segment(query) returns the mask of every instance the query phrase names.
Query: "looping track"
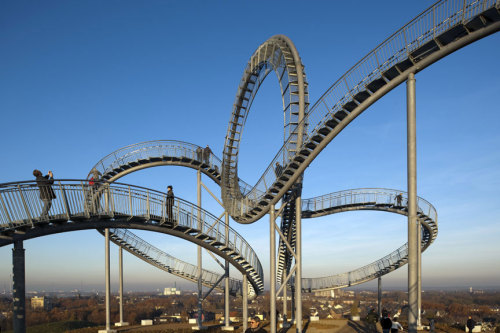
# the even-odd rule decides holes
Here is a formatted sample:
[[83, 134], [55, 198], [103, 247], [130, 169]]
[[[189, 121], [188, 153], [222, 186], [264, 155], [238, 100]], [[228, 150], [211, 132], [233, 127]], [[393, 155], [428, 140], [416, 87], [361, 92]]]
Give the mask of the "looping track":
[[[342, 130], [371, 105], [407, 79], [409, 73], [417, 73], [460, 48], [500, 30], [500, 0], [444, 0], [436, 3], [388, 38], [355, 65], [333, 84], [313, 106], [309, 108], [307, 82], [301, 60], [293, 43], [285, 36], [274, 36], [260, 46], [250, 59], [239, 86], [227, 131], [222, 162], [213, 155], [206, 159], [200, 159], [196, 152], [197, 146], [177, 141], [155, 141], [126, 147], [107, 156], [95, 166], [107, 181], [112, 182], [126, 174], [143, 168], [161, 165], [180, 165], [200, 170], [221, 186], [222, 198], [226, 209], [235, 221], [248, 224], [259, 220], [301, 180], [306, 169], [319, 154]], [[118, 185], [104, 185], [109, 188], [98, 195], [89, 194], [83, 182], [58, 183], [59, 195], [48, 219], [35, 218], [41, 209], [35, 182], [19, 182], [0, 185], [0, 246], [21, 240], [59, 232], [96, 228], [135, 228], [169, 233], [205, 247], [229, 261], [244, 274], [249, 274], [250, 281], [257, 294], [263, 291], [263, 277], [260, 263], [248, 244], [240, 237], [236, 237], [244, 248], [221, 238], [220, 233], [213, 234], [213, 226], [198, 228], [189, 222], [197, 218], [194, 212], [200, 208], [186, 202], [182, 202], [184, 225], [178, 214], [176, 222], [167, 220], [160, 207], [164, 207], [164, 195], [151, 190], [135, 188], [128, 185], [128, 191]], [[254, 98], [262, 82], [272, 70], [276, 73], [280, 84], [285, 118], [285, 142], [256, 184], [252, 187], [238, 178], [238, 154], [245, 121]], [[407, 214], [404, 205], [394, 204], [395, 190], [371, 189], [360, 189], [340, 192], [302, 201], [303, 218], [307, 218], [353, 210], [368, 209]], [[322, 278], [303, 279], [303, 289], [317, 290], [348, 286], [365, 282], [394, 270], [407, 262], [408, 253], [406, 244], [384, 258], [351, 272]], [[418, 211], [422, 235], [421, 249], [425, 250], [437, 237], [437, 215], [433, 206], [419, 198]], [[288, 268], [289, 262], [284, 257], [285, 247], [280, 245], [280, 271]], [[293, 220], [286, 227], [290, 237], [294, 237]], [[277, 175], [274, 168], [276, 161], [283, 165], [283, 171]], [[144, 254], [129, 247], [137, 255], [149, 261]]]

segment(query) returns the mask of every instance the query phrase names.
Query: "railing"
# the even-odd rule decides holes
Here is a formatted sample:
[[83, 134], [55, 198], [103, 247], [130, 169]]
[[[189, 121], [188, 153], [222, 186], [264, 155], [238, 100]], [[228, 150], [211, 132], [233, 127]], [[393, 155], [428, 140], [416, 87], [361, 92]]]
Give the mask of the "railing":
[[[112, 239], [125, 242], [125, 244], [120, 243], [120, 246], [124, 246], [127, 250], [144, 259], [148, 258], [164, 270], [176, 275], [186, 278], [187, 277], [192, 280], [196, 280], [198, 275], [198, 267], [178, 259], [153, 246], [133, 233], [126, 229], [121, 229], [111, 228], [110, 231]], [[205, 285], [211, 287], [220, 281], [221, 275], [202, 268], [202, 280]], [[241, 281], [230, 277], [229, 282], [230, 293], [234, 294], [241, 293], [243, 290]], [[250, 294], [255, 293], [252, 285], [248, 285]], [[222, 289], [220, 286], [218, 289]]]
[[[480, 13], [495, 6], [499, 6], [498, 1], [494, 0], [445, 0], [436, 3], [400, 29], [373, 50], [350, 69], [329, 88], [315, 104], [311, 107], [302, 122], [307, 129], [307, 137], [312, 137], [336, 113], [341, 110], [344, 104], [352, 99], [358, 92], [365, 91], [367, 84], [382, 77], [382, 73], [397, 64], [407, 59], [411, 53], [438, 35], [456, 25], [467, 22]], [[230, 208], [233, 215], [242, 215], [252, 209], [262, 196], [277, 179], [274, 170], [274, 166], [276, 162], [287, 164], [291, 162], [292, 158], [287, 158], [286, 149], [290, 144], [290, 137], [278, 152], [254, 187], [250, 192], [242, 191], [247, 197]]]
[[328, 289], [351, 286], [362, 283], [387, 273], [384, 271], [388, 270], [391, 271], [407, 262], [408, 252], [408, 245], [406, 244], [390, 254], [372, 263], [352, 271], [332, 276], [317, 278], [302, 278], [302, 288], [306, 290], [315, 290]]
[[43, 203], [40, 198], [40, 191], [35, 181], [29, 181], [0, 184], [0, 232], [7, 232], [24, 226], [32, 227], [42, 223], [65, 220], [77, 221], [78, 219], [131, 217], [142, 218], [147, 222], [168, 228], [170, 223], [175, 228], [179, 227], [195, 230], [204, 235], [210, 237], [210, 242], [215, 241], [221, 244], [225, 244], [234, 251], [239, 254], [254, 268], [257, 275], [256, 280], [262, 279], [263, 273], [259, 259], [251, 247], [235, 230], [230, 227], [226, 238], [225, 231], [226, 227], [225, 223], [201, 208], [189, 202], [179, 198], [175, 198], [172, 208], [173, 216], [169, 216], [166, 206], [166, 194], [161, 192], [141, 187], [118, 183], [99, 183], [93, 186], [88, 184], [87, 180], [56, 180], [52, 186], [56, 196], [52, 201], [52, 206], [47, 217], [40, 216], [43, 208]]
[[[211, 168], [219, 172], [221, 171], [221, 160], [212, 152], [205, 157], [203, 152], [205, 148], [187, 142], [172, 140], [157, 140], [153, 141], [149, 141], [133, 144], [119, 149], [109, 154], [100, 160], [93, 168], [104, 175], [121, 166], [142, 160], [147, 160], [153, 158], [160, 158], [163, 156], [181, 159], [190, 159], [201, 163], [205, 163]], [[252, 189], [252, 186], [239, 179], [240, 188], [246, 193]]]
[[[302, 211], [310, 211], [314, 212], [353, 205], [360, 204], [372, 203], [375, 205], [391, 205], [399, 207], [407, 206], [408, 197], [407, 192], [400, 191], [392, 189], [370, 188], [362, 188], [336, 192], [313, 198], [302, 200]], [[421, 213], [430, 218], [437, 226], [437, 212], [434, 206], [424, 199], [420, 197], [417, 197], [417, 212]], [[398, 195], [402, 195], [399, 203], [398, 201]]]

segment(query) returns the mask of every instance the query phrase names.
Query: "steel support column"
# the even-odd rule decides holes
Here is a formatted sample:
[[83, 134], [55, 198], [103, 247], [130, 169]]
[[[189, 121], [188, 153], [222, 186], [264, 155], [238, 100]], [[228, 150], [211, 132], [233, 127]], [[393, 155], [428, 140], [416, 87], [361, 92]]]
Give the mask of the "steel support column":
[[105, 295], [106, 301], [105, 299], [106, 313], [106, 331], [110, 331], [110, 245], [109, 230], [107, 227], [105, 230]]
[[25, 317], [26, 313], [25, 306], [25, 250], [23, 247], [23, 241], [15, 241], [14, 246], [12, 251], [13, 255], [13, 329], [14, 333], [26, 333], [26, 322]]
[[382, 314], [382, 280], [380, 276], [378, 278], [378, 307], [377, 311], [378, 315], [378, 318], [381, 318]]
[[119, 303], [120, 307], [119, 311], [120, 315], [120, 323], [123, 323], [123, 250], [121, 246], [119, 248]]
[[286, 327], [287, 321], [287, 289], [286, 285], [283, 289], [283, 308], [282, 319], [283, 327]]
[[242, 304], [243, 318], [243, 332], [247, 329], [248, 319], [248, 286], [247, 275], [243, 273], [242, 286], [242, 298], [243, 306]]
[[[223, 329], [223, 330], [227, 331], [228, 330], [233, 330], [233, 329], [230, 325], [230, 297], [229, 293], [230, 289], [229, 282], [229, 272], [230, 268], [228, 260], [225, 260], [225, 276], [226, 274], [225, 281], [225, 306], [224, 310], [225, 314], [224, 319], [225, 317], [225, 325]], [[229, 215], [227, 211], [226, 210], [225, 217], [225, 224], [226, 222], [225, 231], [226, 245], [228, 245], [229, 233]]]
[[[202, 250], [201, 246], [198, 246], [197, 249], [198, 281], [197, 280], [198, 290], [198, 317], [197, 319], [198, 329], [202, 329], [202, 301], [203, 297], [202, 290]], [[201, 172], [198, 168], [197, 175], [197, 203], [200, 208], [202, 204], [201, 199], [201, 190], [202, 192], [201, 183]], [[201, 210], [198, 210], [198, 226], [199, 230], [202, 230], [201, 215]]]
[[422, 268], [421, 247], [421, 241], [422, 235], [421, 224], [419, 220], [417, 220], [417, 241], [418, 247], [417, 245], [417, 250], [418, 266], [417, 264], [418, 272], [418, 282], [417, 303], [418, 310], [417, 323], [417, 327], [421, 327], [422, 326], [421, 319], [421, 314], [422, 308], [421, 304], [422, 282], [421, 278], [422, 274]]
[[276, 333], [276, 271], [276, 242], [275, 219], [275, 206], [271, 204], [270, 213], [270, 333]]
[[295, 283], [295, 289], [296, 295], [295, 299], [296, 315], [296, 333], [302, 333], [302, 300], [301, 296], [302, 288], [302, 273], [301, 250], [301, 206], [302, 208], [301, 199], [301, 191], [298, 190], [295, 204], [296, 210], [296, 260]]
[[408, 301], [409, 305], [408, 320], [408, 333], [417, 333], [418, 301], [418, 245], [416, 203], [417, 184], [416, 161], [416, 97], [415, 78], [414, 73], [410, 73], [407, 82], [407, 170], [408, 192]]
[[128, 326], [128, 322], [124, 322], [123, 317], [123, 308], [124, 304], [123, 297], [123, 249], [120, 245], [119, 248], [119, 254], [118, 252], [119, 258], [119, 309], [120, 321], [117, 323], [115, 323], [115, 326]]

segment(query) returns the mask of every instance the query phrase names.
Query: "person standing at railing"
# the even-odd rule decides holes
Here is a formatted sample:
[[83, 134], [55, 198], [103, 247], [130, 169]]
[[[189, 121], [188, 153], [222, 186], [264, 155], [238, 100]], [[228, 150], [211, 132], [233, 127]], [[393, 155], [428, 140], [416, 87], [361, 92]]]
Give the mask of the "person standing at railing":
[[196, 155], [197, 161], [202, 162], [202, 151], [201, 147], [198, 147], [196, 150]]
[[281, 166], [279, 162], [276, 162], [275, 167], [275, 174], [278, 179], [282, 174], [283, 170], [283, 166]]
[[56, 196], [51, 186], [54, 182], [53, 175], [52, 171], [49, 171], [47, 175], [43, 176], [40, 170], [34, 169], [33, 174], [36, 178], [36, 183], [39, 188], [40, 192], [40, 198], [44, 204], [40, 218], [48, 218], [48, 213], [50, 209], [52, 204], [52, 200], [56, 198]]
[[208, 144], [203, 150], [203, 159], [205, 164], [209, 165], [210, 157], [210, 156], [212, 153], [211, 149], [210, 148]]
[[402, 193], [398, 193], [400, 194], [397, 194], [395, 198], [396, 202], [396, 206], [399, 207], [403, 206], [402, 205], [402, 199], [403, 201]]
[[172, 222], [174, 221], [173, 210], [174, 200], [175, 198], [172, 185], [169, 185], [167, 188], [166, 206], [166, 210], [168, 221]]

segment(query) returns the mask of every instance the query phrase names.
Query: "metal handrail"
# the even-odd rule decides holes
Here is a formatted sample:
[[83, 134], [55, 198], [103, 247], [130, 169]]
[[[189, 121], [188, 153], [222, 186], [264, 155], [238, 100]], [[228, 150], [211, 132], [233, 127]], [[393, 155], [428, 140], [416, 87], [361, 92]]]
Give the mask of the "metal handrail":
[[[97, 169], [103, 176], [115, 169], [130, 163], [136, 162], [142, 159], [146, 160], [151, 158], [164, 156], [181, 159], [186, 158], [199, 162], [200, 164], [204, 162], [203, 153], [200, 157], [197, 152], [199, 148], [203, 151], [203, 147], [185, 141], [173, 140], [151, 140], [130, 145], [120, 148], [104, 157], [94, 165], [92, 169]], [[212, 151], [208, 158], [208, 165], [219, 172], [221, 172], [222, 161]], [[246, 193], [252, 189], [252, 186], [239, 179], [240, 188]], [[88, 177], [92, 176], [92, 171], [89, 171]]]
[[[186, 278], [192, 281], [197, 281], [198, 277], [198, 267], [189, 263], [185, 262], [174, 257], [145, 241], [127, 229], [110, 228], [110, 236], [111, 240], [131, 253], [168, 272], [183, 278]], [[213, 287], [219, 281], [222, 275], [202, 268], [202, 282], [206, 287]], [[231, 294], [235, 295], [243, 293], [242, 282], [243, 281], [229, 277], [229, 289]], [[250, 283], [248, 286], [250, 295], [256, 294], [253, 287]], [[220, 290], [224, 289], [220, 287], [215, 287]]]
[[51, 185], [56, 195], [52, 202], [48, 217], [40, 217], [43, 205], [40, 198], [40, 191], [35, 181], [25, 181], [0, 184], [0, 202], [5, 203], [0, 206], [0, 232], [4, 233], [24, 227], [33, 227], [54, 221], [67, 220], [69, 214], [70, 220], [94, 218], [140, 217], [157, 225], [167, 227], [168, 223], [191, 230], [197, 230], [209, 239], [228, 246], [234, 252], [240, 254], [247, 263], [252, 267], [251, 278], [257, 284], [262, 284], [263, 272], [261, 264], [255, 252], [242, 236], [229, 226], [227, 240], [224, 231], [226, 227], [224, 222], [200, 207], [180, 198], [175, 198], [173, 206], [173, 217], [168, 216], [166, 205], [166, 194], [159, 191], [121, 183], [111, 183], [101, 182], [95, 186], [89, 185], [87, 180], [71, 180], [61, 179]]
[[[313, 217], [324, 211], [335, 212], [344, 209], [363, 209], [363, 207], [372, 207], [369, 209], [384, 209], [381, 207], [388, 207], [394, 210], [402, 210], [406, 208], [408, 199], [407, 192], [392, 189], [370, 188], [362, 188], [336, 192], [325, 195], [303, 200], [302, 205], [303, 218]], [[376, 261], [352, 271], [331, 276], [315, 278], [302, 278], [302, 285], [304, 290], [319, 290], [345, 287], [363, 283], [394, 270], [408, 262], [408, 245], [407, 243], [396, 250]], [[417, 210], [422, 226], [423, 235], [420, 246], [423, 252], [436, 239], [438, 231], [437, 222], [437, 212], [433, 205], [423, 198], [417, 197]], [[401, 194], [401, 199], [396, 198]]]
[[[407, 206], [408, 194], [407, 192], [394, 189], [374, 188], [360, 188], [358, 189], [354, 189], [335, 192], [321, 196], [302, 200], [302, 211], [319, 211], [337, 207], [341, 207], [361, 203], [373, 202], [375, 204], [397, 205], [397, 195], [401, 194], [402, 198], [401, 200], [402, 206]], [[417, 211], [431, 219], [436, 226], [436, 237], [437, 235], [437, 212], [434, 206], [426, 200], [420, 197], [417, 197]]]

